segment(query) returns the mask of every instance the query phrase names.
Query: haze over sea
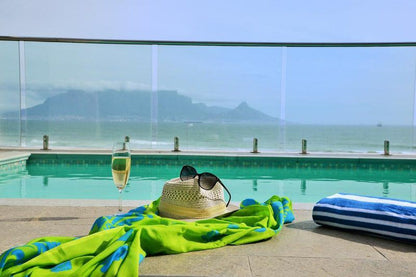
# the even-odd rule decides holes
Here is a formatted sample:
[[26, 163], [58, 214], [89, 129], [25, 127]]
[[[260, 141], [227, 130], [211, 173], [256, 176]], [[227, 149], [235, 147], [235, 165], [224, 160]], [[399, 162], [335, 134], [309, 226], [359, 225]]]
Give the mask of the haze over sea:
[[18, 111], [7, 112], [0, 114], [0, 146], [18, 146], [34, 148], [42, 148], [44, 135], [49, 135], [49, 148], [85, 148], [110, 149], [115, 141], [122, 140], [129, 135], [132, 149], [173, 150], [174, 137], [179, 137], [179, 149], [184, 150], [210, 150], [251, 152], [253, 145], [253, 138], [258, 138], [258, 151], [263, 152], [301, 152], [301, 139], [307, 139], [308, 152], [339, 152], [382, 153], [384, 149], [384, 140], [390, 140], [390, 153], [416, 153], [416, 130], [415, 126], [371, 125], [309, 125], [281, 120], [251, 107], [248, 102], [242, 101], [236, 108], [227, 108], [219, 106], [209, 106], [203, 103], [196, 103], [189, 97], [180, 94], [175, 91], [158, 91], [156, 99], [152, 98], [152, 91], [130, 91], [122, 93], [110, 90], [90, 93], [80, 90], [70, 90], [47, 98], [43, 103]]
[[387, 126], [315, 125], [288, 124], [268, 123], [263, 124], [255, 123], [224, 123], [186, 122], [166, 122], [152, 123], [121, 121], [62, 121], [28, 120], [20, 124], [18, 120], [6, 119], [0, 119], [0, 146], [20, 146], [34, 148], [42, 148], [42, 141], [43, 135], [49, 135], [50, 148], [110, 148], [115, 141], [122, 140], [126, 136], [130, 137], [131, 149], [136, 150], [151, 149], [172, 150], [174, 138], [178, 136], [181, 150], [227, 150], [248, 152], [252, 150], [253, 138], [258, 138], [259, 152], [301, 152], [301, 139], [308, 139], [308, 152], [347, 152], [382, 153], [384, 140], [390, 140], [390, 152], [395, 153], [416, 153], [416, 128], [409, 126]]

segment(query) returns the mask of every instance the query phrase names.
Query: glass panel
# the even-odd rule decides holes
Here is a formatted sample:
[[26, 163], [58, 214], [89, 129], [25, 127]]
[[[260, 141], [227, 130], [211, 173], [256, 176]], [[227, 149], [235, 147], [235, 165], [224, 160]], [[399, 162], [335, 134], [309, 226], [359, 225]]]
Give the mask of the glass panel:
[[315, 151], [368, 152], [383, 152], [383, 146], [384, 140], [390, 140], [390, 151], [402, 153], [412, 151], [413, 139], [414, 97], [416, 49], [412, 47], [393, 47], [389, 48], [375, 47], [363, 48], [289, 48], [287, 52], [287, 89], [286, 118], [288, 122], [287, 127], [287, 151], [300, 151], [301, 138], [308, 139], [308, 148], [311, 152]]
[[19, 146], [20, 142], [20, 124], [19, 119], [20, 97], [19, 86], [19, 55], [18, 42], [0, 41], [0, 146]]
[[160, 146], [167, 145], [172, 145], [173, 137], [177, 136], [180, 140], [180, 149], [195, 149], [214, 150], [212, 149], [251, 151], [254, 137], [259, 139], [259, 150], [271, 150], [277, 148], [279, 137], [280, 90], [281, 62], [281, 48], [179, 46], [159, 46], [158, 61], [158, 112], [158, 139]]
[[258, 151], [263, 152], [301, 152], [301, 139], [308, 139], [308, 152], [366, 152], [383, 153], [383, 140], [390, 140], [390, 153], [414, 153], [416, 148], [416, 113], [415, 109], [416, 47], [265, 47], [159, 46], [62, 43], [26, 42], [21, 50], [26, 81], [22, 96], [19, 90], [19, 42], [0, 41], [0, 146], [23, 146], [42, 148], [42, 135], [49, 135], [51, 148], [109, 148], [112, 142], [130, 136], [132, 149], [173, 149], [173, 138], [179, 137], [180, 149], [252, 151], [253, 138], [258, 138]]
[[61, 43], [43, 43], [31, 42], [25, 44], [26, 68], [26, 101], [27, 127], [25, 134], [27, 146], [38, 147], [42, 146], [42, 138], [45, 134], [49, 135], [50, 147], [66, 148], [77, 147], [100, 148], [109, 148], [114, 141], [123, 139], [128, 135], [131, 139], [131, 148], [141, 148], [150, 146], [151, 136], [150, 122], [151, 58], [151, 46]]

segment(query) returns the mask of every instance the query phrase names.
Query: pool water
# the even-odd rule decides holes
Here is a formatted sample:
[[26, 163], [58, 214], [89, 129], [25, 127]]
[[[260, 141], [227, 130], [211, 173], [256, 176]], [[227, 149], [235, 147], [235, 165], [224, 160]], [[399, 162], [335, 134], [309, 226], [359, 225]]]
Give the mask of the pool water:
[[[228, 188], [232, 194], [232, 201], [240, 201], [246, 198], [254, 198], [260, 201], [264, 201], [272, 195], [286, 196], [298, 203], [313, 203], [329, 195], [339, 192], [395, 198], [416, 201], [416, 174], [411, 170], [342, 169], [257, 168], [243, 167], [211, 167], [196, 168], [200, 172], [208, 171], [218, 176]], [[106, 165], [46, 164], [28, 164], [26, 170], [13, 174], [0, 174], [0, 198], [33, 198], [56, 199], [118, 199], [118, 192], [112, 180], [110, 167]], [[181, 167], [176, 166], [134, 165], [131, 171], [130, 180], [123, 194], [123, 199], [130, 200], [148, 200], [157, 199], [161, 194], [164, 183], [171, 178], [178, 177]]]

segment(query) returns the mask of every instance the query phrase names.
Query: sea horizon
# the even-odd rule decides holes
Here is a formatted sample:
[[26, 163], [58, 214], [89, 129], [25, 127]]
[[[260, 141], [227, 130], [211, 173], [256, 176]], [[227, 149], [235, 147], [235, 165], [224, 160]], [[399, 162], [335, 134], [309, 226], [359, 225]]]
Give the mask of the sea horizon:
[[306, 139], [308, 152], [325, 152], [374, 153], [383, 152], [385, 139], [390, 142], [390, 151], [398, 153], [416, 153], [416, 127], [403, 125], [329, 125], [288, 123], [282, 124], [242, 122], [237, 123], [215, 122], [150, 122], [128, 121], [103, 121], [67, 120], [63, 121], [31, 120], [22, 121], [7, 119], [0, 119], [0, 146], [7, 147], [42, 147], [43, 135], [48, 135], [50, 148], [110, 148], [115, 141], [123, 140], [125, 136], [129, 136], [132, 149], [158, 149], [162, 150], [173, 149], [174, 138], [178, 136], [180, 150], [206, 150], [251, 151], [253, 146], [253, 139], [258, 138], [258, 151], [273, 152], [300, 152], [302, 139]]

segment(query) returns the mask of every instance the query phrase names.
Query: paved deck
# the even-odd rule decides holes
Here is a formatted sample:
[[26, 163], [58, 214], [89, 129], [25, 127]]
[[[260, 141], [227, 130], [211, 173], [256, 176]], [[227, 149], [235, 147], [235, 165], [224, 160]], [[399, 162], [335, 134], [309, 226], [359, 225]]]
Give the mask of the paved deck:
[[[293, 223], [287, 224], [279, 235], [267, 241], [239, 246], [228, 246], [217, 249], [173, 255], [146, 257], [140, 266], [140, 276], [355, 276], [415, 276], [416, 268], [416, 245], [409, 245], [363, 234], [347, 232], [318, 226], [312, 220], [310, 210], [296, 209], [295, 213], [296, 219]], [[28, 206], [6, 205], [0, 205], [0, 253], [11, 247], [23, 244], [36, 237], [49, 236], [81, 236], [87, 234], [96, 217], [103, 215], [116, 213], [116, 207], [112, 206], [105, 207], [95, 206], [90, 207], [82, 206]]]
[[30, 155], [30, 153], [29, 152], [17, 151], [0, 151], [0, 166], [16, 162], [22, 161], [26, 161]]

